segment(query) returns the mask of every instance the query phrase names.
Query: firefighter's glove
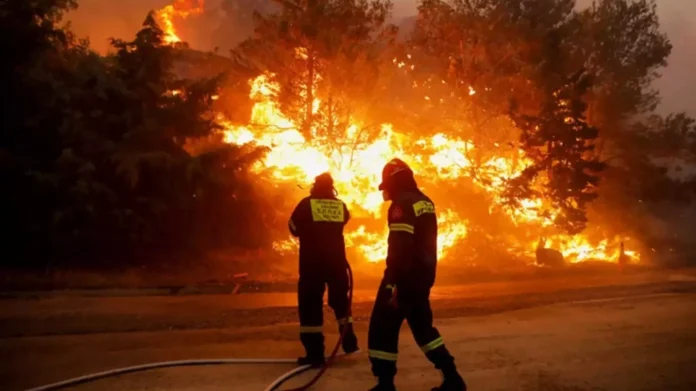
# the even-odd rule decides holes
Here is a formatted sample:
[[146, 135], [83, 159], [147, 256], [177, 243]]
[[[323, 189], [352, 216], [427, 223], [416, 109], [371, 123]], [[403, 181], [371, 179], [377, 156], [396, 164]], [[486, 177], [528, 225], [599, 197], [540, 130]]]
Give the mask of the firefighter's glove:
[[398, 308], [398, 299], [397, 294], [398, 296], [396, 284], [391, 284], [386, 286], [386, 289], [390, 291], [391, 293], [389, 300], [389, 304], [394, 308]]

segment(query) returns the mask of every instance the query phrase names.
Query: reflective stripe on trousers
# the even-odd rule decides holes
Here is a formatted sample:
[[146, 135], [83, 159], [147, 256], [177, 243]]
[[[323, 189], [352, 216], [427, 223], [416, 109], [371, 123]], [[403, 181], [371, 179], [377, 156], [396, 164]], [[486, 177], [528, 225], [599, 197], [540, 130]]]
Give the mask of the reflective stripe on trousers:
[[397, 361], [398, 355], [397, 353], [393, 353], [377, 350], [368, 350], [368, 357], [388, 361], [393, 361], [393, 362]]
[[421, 350], [425, 353], [427, 353], [439, 347], [444, 345], [444, 341], [442, 337], [438, 337], [432, 341], [427, 344], [420, 346]]

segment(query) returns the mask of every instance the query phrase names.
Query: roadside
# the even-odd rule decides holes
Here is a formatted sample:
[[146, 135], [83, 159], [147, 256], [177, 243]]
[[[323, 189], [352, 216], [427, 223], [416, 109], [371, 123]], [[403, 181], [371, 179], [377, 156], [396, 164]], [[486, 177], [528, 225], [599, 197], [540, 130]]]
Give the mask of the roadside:
[[[154, 270], [147, 269], [105, 272], [70, 270], [57, 270], [49, 274], [0, 272], [0, 299], [53, 297], [58, 296], [121, 297], [137, 296], [202, 295], [251, 293], [295, 292], [297, 279], [296, 266], [289, 266], [287, 260], [270, 271], [259, 269], [259, 262], [239, 265], [235, 263], [205, 267], [193, 265], [190, 269]], [[618, 266], [610, 262], [586, 262], [568, 265], [562, 268], [543, 268], [527, 265], [496, 270], [486, 267], [460, 266], [446, 262], [438, 267], [437, 285], [441, 287], [501, 282], [533, 281], [542, 278], [546, 279], [581, 278], [585, 279], [604, 278], [620, 274]], [[361, 263], [353, 266], [357, 289], [374, 289], [380, 281], [385, 266], [381, 263]], [[646, 265], [637, 264], [625, 267], [624, 274], [662, 273], [662, 270]]]
[[[696, 375], [693, 371], [696, 339], [696, 295], [692, 293], [646, 295], [564, 303], [476, 317], [439, 318], [436, 322], [472, 390], [569, 391], [655, 391], [659, 390], [690, 391], [696, 388]], [[191, 330], [39, 337], [0, 340], [0, 352], [9, 360], [0, 370], [0, 382], [7, 391], [18, 390], [96, 371], [157, 361], [197, 358], [248, 357], [295, 357], [301, 353], [294, 325], [233, 330]], [[237, 365], [164, 369], [115, 377], [75, 387], [70, 390], [177, 391], [215, 391], [227, 389], [238, 391], [258, 391], [293, 366], [282, 364], [257, 366]], [[429, 389], [439, 381], [438, 374], [424, 358], [404, 325], [401, 335], [398, 384], [399, 391], [421, 391]], [[369, 388], [373, 381], [365, 354], [339, 361], [313, 389], [317, 391], [349, 391]], [[357, 329], [361, 344], [365, 344], [367, 323], [359, 320]], [[286, 384], [285, 390], [307, 380], [306, 376]], [[335, 342], [337, 335], [329, 330], [327, 337], [328, 346]]]
[[[260, 293], [256, 294], [117, 297], [86, 297], [64, 296], [0, 300], [0, 352], [6, 364], [0, 370], [0, 385], [9, 390], [55, 381], [96, 371], [156, 361], [198, 358], [253, 357], [294, 357], [301, 353], [297, 338], [296, 301], [293, 293]], [[544, 334], [555, 328], [572, 330], [575, 315], [567, 314], [553, 324], [538, 323], [532, 318], [526, 323], [520, 321], [519, 314], [544, 313], [553, 308], [583, 306], [601, 308], [592, 315], [601, 318], [607, 301], [620, 300], [639, 302], [646, 297], [676, 296], [696, 310], [696, 271], [682, 270], [579, 278], [557, 278], [438, 287], [433, 293], [433, 306], [438, 325], [451, 328], [444, 335], [461, 335], [459, 353], [463, 358], [471, 350], [470, 341], [481, 340], [480, 349], [485, 351], [488, 338], [505, 340], [506, 330], [493, 338], [488, 319], [501, 319], [515, 329]], [[124, 377], [121, 383], [109, 383], [113, 388], [95, 388], [91, 385], [76, 389], [189, 390], [224, 389], [223, 382], [246, 379], [252, 384], [272, 381], [271, 374], [286, 371], [288, 366], [273, 366], [260, 372], [230, 367], [161, 371]], [[374, 291], [359, 290], [354, 307], [356, 327], [364, 343]], [[333, 316], [327, 308], [325, 314], [328, 345], [336, 338]], [[648, 339], [654, 340], [653, 335], [663, 335], [670, 344], [678, 335], [670, 336], [668, 331], [645, 330]], [[417, 359], [416, 370], [428, 374], [427, 361]], [[535, 346], [531, 344], [524, 347], [526, 356], [535, 357]], [[497, 360], [496, 352], [482, 353], [481, 360]], [[696, 319], [689, 313], [682, 318], [693, 329]], [[575, 391], [585, 388], [530, 388], [528, 389]], [[623, 342], [609, 341], [603, 348], [622, 346]], [[635, 320], [617, 321], [619, 325], [641, 321]], [[569, 349], [569, 361], [578, 361]], [[515, 367], [502, 367], [498, 370], [515, 371]], [[366, 372], [361, 375], [365, 382], [371, 381]], [[139, 388], [141, 380], [150, 386]], [[501, 386], [501, 390], [520, 389]], [[191, 378], [202, 385], [193, 386]], [[364, 373], [365, 363], [361, 361], [360, 366]], [[665, 323], [673, 315], [666, 314]], [[507, 376], [499, 372], [494, 376]]]
[[[169, 330], [236, 328], [296, 323], [296, 293], [259, 293], [257, 294], [218, 295], [80, 297], [59, 295], [35, 298], [0, 299], [0, 337], [103, 333]], [[482, 315], [567, 301], [692, 290], [696, 284], [690, 278], [696, 279], [696, 271], [686, 270], [678, 272], [670, 271], [589, 277], [569, 277], [437, 287], [433, 290], [432, 297], [437, 316], [463, 316]], [[371, 309], [375, 290], [355, 291], [354, 314], [356, 318], [367, 318]], [[330, 322], [332, 317], [327, 307], [326, 319]]]

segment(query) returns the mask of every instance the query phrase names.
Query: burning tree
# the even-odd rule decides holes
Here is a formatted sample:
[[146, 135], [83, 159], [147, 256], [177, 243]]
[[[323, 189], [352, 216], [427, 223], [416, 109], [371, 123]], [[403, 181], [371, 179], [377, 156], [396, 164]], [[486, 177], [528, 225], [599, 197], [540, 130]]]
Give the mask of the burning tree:
[[[320, 139], [324, 145], [340, 147], [348, 136], [348, 129], [365, 118], [364, 112], [368, 110], [370, 97], [378, 80], [379, 62], [394, 30], [384, 25], [391, 5], [389, 1], [345, 0], [317, 1], [304, 0], [299, 2], [281, 1], [281, 11], [268, 15], [256, 14], [257, 24], [255, 37], [241, 44], [236, 51], [237, 58], [260, 72], [269, 73], [271, 82], [278, 86], [277, 95], [280, 110], [297, 124], [306, 140]], [[338, 145], [334, 145], [328, 140], [335, 140]]]
[[[480, 233], [487, 243], [508, 241], [493, 238], [516, 234], [500, 226], [523, 224], [527, 227], [553, 225], [575, 234], [582, 229], [596, 176], [586, 171], [602, 167], [589, 156], [595, 134], [583, 119], [583, 85], [566, 86], [572, 67], [555, 57], [566, 49], [556, 43], [572, 36], [572, 4], [567, 1], [520, 7], [516, 2], [482, 1], [474, 8], [470, 2], [424, 1], [414, 35], [405, 45], [394, 46], [392, 41], [375, 34], [383, 45], [375, 45], [372, 40], [357, 40], [369, 44], [357, 46], [349, 28], [353, 19], [343, 16], [339, 36], [333, 41], [329, 30], [311, 30], [316, 26], [335, 24], [335, 6], [285, 3], [279, 13], [257, 17], [257, 37], [244, 43], [237, 52], [237, 59], [264, 74], [253, 80], [251, 96], [257, 103], [252, 112], [252, 126], [233, 126], [227, 129], [229, 142], [253, 141], [273, 147], [265, 166], [282, 172], [276, 178], [292, 176], [309, 179], [320, 170], [339, 167], [347, 156], [373, 162], [396, 155], [412, 156], [411, 163], [419, 170], [437, 172], [440, 179], [456, 179], [455, 184], [469, 183], [468, 198], [483, 190], [482, 206], [464, 213], [482, 222], [453, 236], [454, 241]], [[354, 93], [349, 84], [337, 92], [334, 85], [359, 62], [344, 64], [339, 54], [348, 52], [332, 50], [325, 42], [343, 42], [337, 48], [356, 47], [355, 54], [376, 52], [372, 69], [382, 70], [354, 84], [363, 89], [364, 85], [379, 86], [371, 95], [378, 97], [375, 104], [365, 105], [365, 94]], [[380, 215], [371, 185], [378, 170], [358, 164], [338, 169], [349, 193], [348, 200], [374, 217]], [[383, 124], [382, 131], [363, 141], [359, 148], [345, 148], [341, 135], [354, 136], [365, 121]], [[524, 129], [523, 121], [543, 122], [546, 135], [553, 128], [552, 153], [542, 158], [532, 128]], [[438, 187], [430, 192], [446, 194], [449, 188], [431, 176], [424, 185]], [[341, 107], [375, 107], [358, 115], [341, 115]], [[456, 220], [461, 212], [457, 203], [445, 201], [446, 213]], [[531, 184], [532, 171], [545, 172], [546, 182]], [[572, 240], [562, 245], [564, 251], [574, 251], [584, 239]], [[525, 131], [527, 145], [517, 147], [520, 131]], [[377, 241], [361, 226], [355, 234]], [[508, 111], [508, 101], [518, 102], [514, 116]], [[396, 132], [384, 122], [394, 122], [404, 131]], [[499, 220], [494, 231], [484, 221]], [[369, 14], [369, 3], [361, 3], [363, 14]], [[448, 237], [450, 227], [445, 223], [442, 238]], [[376, 25], [384, 25], [381, 14]], [[548, 4], [552, 12], [542, 12]], [[459, 220], [467, 227], [470, 221]], [[508, 209], [504, 214], [494, 211]]]
[[[433, 68], [466, 104], [464, 120], [472, 125], [474, 143], [484, 146], [514, 141], [493, 138], [492, 143], [483, 143], [499, 129], [505, 129], [504, 120], [511, 118], [521, 133], [522, 150], [531, 162], [514, 178], [510, 178], [505, 197], [512, 208], [519, 209], [522, 201], [547, 200], [549, 209], [542, 213], [572, 235], [584, 229], [586, 204], [594, 197], [589, 188], [597, 185], [597, 177], [586, 172], [599, 170], [602, 165], [588, 157], [598, 133], [584, 119], [585, 105], [583, 99], [588, 86], [587, 79], [568, 81], [566, 56], [560, 46], [570, 31], [568, 26], [572, 16], [574, 2], [553, 0], [523, 3], [503, 1], [451, 1], [431, 0], [421, 3], [412, 45], [426, 52], [429, 57], [443, 59]], [[549, 175], [539, 191], [534, 191], [531, 186], [541, 171]], [[507, 102], [513, 102], [513, 113], [508, 113]], [[475, 158], [480, 167], [481, 156], [479, 152]]]
[[[512, 116], [521, 130], [521, 140], [522, 148], [533, 163], [524, 169], [522, 173], [509, 181], [506, 195], [512, 208], [518, 208], [521, 200], [542, 198], [548, 200], [553, 208], [545, 212], [555, 225], [570, 234], [576, 234], [583, 231], [587, 223], [586, 206], [597, 197], [596, 188], [599, 182], [599, 174], [604, 168], [604, 163], [600, 162], [592, 153], [598, 130], [587, 123], [584, 117], [586, 106], [582, 99], [589, 86], [588, 78], [579, 73], [560, 88], [550, 93], [548, 101], [537, 116], [523, 115], [513, 112]], [[538, 191], [532, 188], [540, 174], [544, 174]], [[555, 211], [559, 212], [554, 216], [550, 215]]]
[[[666, 147], [665, 139], [671, 139], [683, 147], [690, 145], [688, 131], [672, 139], [673, 131], [681, 127], [679, 120], [672, 122], [670, 118], [688, 118], [683, 114], [669, 115], [664, 118], [654, 112], [660, 98], [652, 83], [659, 77], [660, 69], [666, 65], [672, 46], [667, 36], [661, 31], [654, 0], [604, 0], [594, 2], [591, 6], [577, 13], [574, 24], [577, 30], [569, 50], [569, 58], [575, 65], [584, 67], [596, 77], [587, 97], [588, 106], [587, 115], [588, 121], [601, 129], [597, 145], [597, 154], [608, 165], [599, 188], [600, 196], [592, 205], [589, 212], [590, 219], [601, 222], [607, 229], [640, 238], [647, 248], [655, 249], [655, 254], [678, 246], [661, 244], [667, 236], [673, 244], [673, 232], [656, 228], [665, 225], [675, 227], [685, 206], [692, 202], [693, 194], [689, 194], [681, 180], [674, 177], [663, 157], [668, 155], [673, 158], [679, 156], [683, 162], [688, 160], [683, 148]], [[673, 208], [666, 208], [664, 204], [672, 204]]]

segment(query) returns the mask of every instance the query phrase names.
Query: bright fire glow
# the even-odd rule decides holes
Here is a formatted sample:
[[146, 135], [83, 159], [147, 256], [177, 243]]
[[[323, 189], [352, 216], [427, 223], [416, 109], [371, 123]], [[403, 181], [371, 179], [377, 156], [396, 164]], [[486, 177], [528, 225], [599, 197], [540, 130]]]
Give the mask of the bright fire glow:
[[[271, 147], [267, 157], [254, 168], [259, 172], [270, 172], [274, 181], [310, 185], [316, 175], [326, 171], [331, 171], [340, 198], [347, 203], [354, 218], [362, 219], [346, 233], [346, 244], [369, 262], [383, 261], [386, 255], [386, 226], [382, 196], [377, 189], [383, 164], [395, 156], [406, 161], [418, 173], [451, 182], [459, 178], [468, 177], [493, 200], [492, 210], [503, 211], [513, 224], [550, 228], [556, 214], [543, 199], [524, 199], [516, 210], [505, 206], [501, 196], [507, 179], [519, 174], [529, 163], [522, 151], [507, 152], [504, 156], [490, 156], [480, 163], [474, 172], [475, 165], [467, 156], [477, 148], [473, 142], [438, 134], [432, 137], [415, 139], [395, 131], [390, 124], [382, 124], [378, 137], [368, 144], [327, 147], [329, 140], [313, 135], [312, 140], [307, 140], [294, 122], [282, 113], [276, 100], [279, 86], [273, 83], [268, 75], [261, 75], [249, 81], [251, 88], [250, 96], [255, 103], [252, 109], [250, 125], [237, 127], [220, 116], [220, 121], [225, 127], [225, 142], [243, 144], [252, 142], [258, 145]], [[616, 261], [619, 257], [619, 243], [630, 239], [618, 237], [596, 241], [584, 236], [549, 235], [546, 247], [560, 250], [567, 261], [576, 262], [591, 260]], [[438, 248], [440, 258], [445, 257], [449, 250], [468, 236], [468, 222], [462, 219], [455, 210], [440, 207], [437, 212], [439, 224]], [[158, 15], [169, 43], [180, 42], [171, 19], [176, 16], [182, 18], [202, 12], [203, 1], [177, 0], [174, 4], [159, 10]], [[273, 248], [280, 253], [296, 250], [296, 242], [291, 239], [275, 242]], [[520, 244], [523, 255], [533, 258], [537, 242], [536, 238]], [[354, 139], [361, 126], [354, 122], [346, 131], [346, 140]], [[624, 253], [631, 261], [638, 261], [641, 254], [627, 249]], [[312, 105], [315, 111], [321, 107], [321, 101], [315, 100]], [[401, 69], [407, 63], [395, 61], [395, 65]], [[469, 86], [469, 94], [473, 95], [477, 92]], [[296, 54], [301, 57], [305, 51], [299, 49]], [[412, 153], [414, 146], [418, 146], [418, 153]]]
[[[383, 201], [377, 187], [380, 180], [381, 169], [386, 162], [396, 156], [405, 159], [416, 171], [437, 173], [439, 179], [450, 180], [469, 176], [473, 163], [466, 157], [465, 150], [471, 151], [476, 148], [472, 142], [451, 138], [443, 134], [415, 140], [395, 132], [390, 124], [383, 124], [380, 136], [369, 144], [355, 148], [348, 146], [333, 149], [331, 153], [324, 152], [326, 140], [316, 137], [309, 143], [295, 124], [281, 113], [274, 98], [279, 88], [264, 74], [251, 81], [251, 98], [256, 102], [252, 110], [251, 126], [235, 126], [228, 123], [225, 132], [225, 142], [240, 144], [254, 142], [259, 145], [272, 147], [265, 160], [256, 167], [258, 171], [270, 169], [276, 181], [310, 184], [315, 176], [326, 171], [332, 172], [339, 194], [356, 216], [364, 216], [383, 220]], [[506, 180], [521, 172], [528, 163], [518, 150], [517, 163], [502, 157], [493, 157], [485, 161], [477, 170], [476, 184], [492, 196], [496, 207], [504, 211], [515, 224], [532, 223], [547, 227], [552, 225], [554, 214], [541, 216], [545, 205], [542, 199], [525, 199], [517, 209], [504, 208], [501, 196]], [[585, 236], [570, 237], [559, 235], [550, 238], [546, 246], [559, 249], [568, 261], [577, 262], [588, 260], [617, 260], [620, 238], [610, 241], [605, 239], [593, 246]], [[357, 248], [364, 258], [372, 262], [383, 260], [386, 255], [386, 229], [371, 229], [363, 224], [346, 234], [348, 246]], [[440, 209], [438, 213], [439, 227], [439, 256], [444, 257], [451, 248], [467, 236], [467, 222], [462, 220], [453, 209]], [[274, 248], [279, 251], [292, 251], [296, 242], [288, 240], [276, 243]], [[422, 154], [414, 156], [406, 152], [410, 145], [417, 145]], [[537, 244], [535, 240], [525, 252], [526, 256], [533, 254]], [[348, 130], [348, 140], [359, 127], [353, 124]], [[624, 251], [631, 258], [637, 260], [639, 255], [633, 251]], [[315, 109], [321, 106], [321, 102], [315, 102]]]
[[184, 19], [192, 15], [196, 15], [202, 13], [204, 9], [204, 0], [176, 0], [173, 4], [165, 6], [165, 7], [157, 11], [156, 15], [157, 21], [164, 33], [164, 41], [169, 44], [180, 42], [182, 41], [177, 34], [174, 24], [174, 18], [179, 18]]

